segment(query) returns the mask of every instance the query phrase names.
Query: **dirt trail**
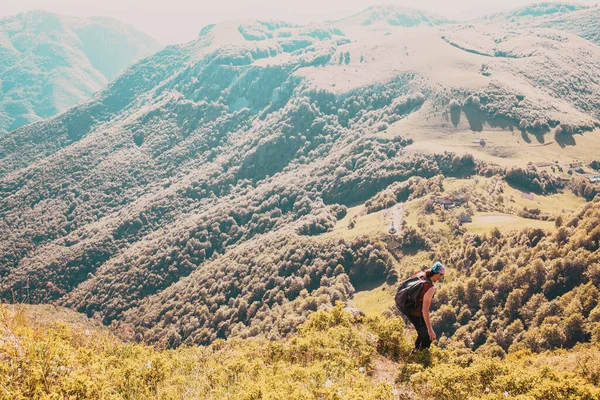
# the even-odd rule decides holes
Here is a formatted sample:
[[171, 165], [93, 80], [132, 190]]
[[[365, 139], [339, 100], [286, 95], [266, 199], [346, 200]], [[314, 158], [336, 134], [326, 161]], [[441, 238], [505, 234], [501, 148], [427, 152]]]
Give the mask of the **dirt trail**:
[[373, 362], [373, 373], [372, 378], [377, 381], [389, 384], [393, 389], [393, 393], [394, 399], [407, 399], [414, 400], [418, 399], [416, 393], [409, 387], [402, 385], [396, 385], [395, 380], [399, 372], [400, 364], [393, 361], [381, 355], [377, 355]]
[[383, 212], [383, 217], [386, 227], [390, 227], [393, 225], [396, 229], [397, 233], [400, 233], [401, 229], [402, 217], [403, 204], [401, 203], [391, 207], [387, 209]]
[[378, 381], [387, 383], [392, 386], [396, 385], [395, 384], [395, 379], [398, 372], [398, 364], [378, 354], [373, 363], [374, 368], [373, 373], [373, 378]]
[[397, 230], [399, 233], [401, 230], [403, 204], [401, 203], [396, 206], [395, 207], [393, 211], [393, 216], [394, 226]]

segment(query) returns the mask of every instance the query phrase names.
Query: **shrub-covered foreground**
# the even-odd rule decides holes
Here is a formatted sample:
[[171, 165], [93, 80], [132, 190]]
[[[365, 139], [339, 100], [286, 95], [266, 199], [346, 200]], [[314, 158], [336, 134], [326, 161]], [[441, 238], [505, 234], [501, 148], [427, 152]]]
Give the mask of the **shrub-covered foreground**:
[[[373, 318], [358, 320], [338, 306], [328, 311], [315, 312], [298, 330], [298, 334], [286, 340], [243, 339], [219, 340], [207, 347], [183, 347], [173, 350], [160, 350], [144, 344], [123, 343], [104, 330], [70, 325], [63, 322], [36, 324], [19, 307], [1, 306], [0, 311], [0, 399], [225, 399], [378, 399], [417, 398], [462, 399], [469, 397], [493, 399], [507, 396], [524, 399], [600, 399], [600, 350], [596, 347], [581, 347], [574, 350], [536, 355], [522, 350], [511, 354], [503, 360], [488, 358], [468, 352], [461, 354], [435, 349], [430, 353], [417, 357], [410, 354], [410, 339], [401, 319]], [[383, 355], [394, 362], [395, 386], [380, 381], [375, 372]]]

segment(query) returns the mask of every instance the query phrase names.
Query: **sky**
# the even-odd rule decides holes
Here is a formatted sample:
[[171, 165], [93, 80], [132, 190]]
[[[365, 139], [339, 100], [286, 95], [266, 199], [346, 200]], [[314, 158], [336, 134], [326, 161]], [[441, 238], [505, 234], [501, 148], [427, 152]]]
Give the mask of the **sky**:
[[[460, 20], [482, 16], [489, 13], [524, 6], [538, 0], [350, 0], [169, 0], [0, 0], [0, 17], [35, 10], [41, 10], [75, 16], [109, 16], [131, 25], [165, 44], [183, 43], [194, 39], [204, 25], [235, 19], [281, 19], [295, 23], [305, 23], [316, 21], [339, 19], [361, 11], [373, 5], [385, 4], [418, 8], [437, 13], [450, 18]], [[578, 3], [594, 4], [600, 0], [582, 0]]]

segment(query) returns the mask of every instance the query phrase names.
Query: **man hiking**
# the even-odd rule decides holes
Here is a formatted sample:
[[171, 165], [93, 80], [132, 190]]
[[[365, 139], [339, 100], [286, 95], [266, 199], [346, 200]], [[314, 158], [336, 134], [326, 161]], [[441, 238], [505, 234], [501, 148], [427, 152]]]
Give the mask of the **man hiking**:
[[431, 268], [420, 272], [414, 276], [405, 281], [400, 285], [396, 294], [396, 305], [401, 312], [406, 315], [409, 320], [414, 326], [418, 335], [415, 344], [415, 350], [421, 350], [428, 349], [433, 341], [436, 339], [436, 335], [432, 328], [430, 320], [429, 311], [435, 290], [434, 283], [441, 279], [445, 273], [445, 266], [440, 262], [436, 262]]

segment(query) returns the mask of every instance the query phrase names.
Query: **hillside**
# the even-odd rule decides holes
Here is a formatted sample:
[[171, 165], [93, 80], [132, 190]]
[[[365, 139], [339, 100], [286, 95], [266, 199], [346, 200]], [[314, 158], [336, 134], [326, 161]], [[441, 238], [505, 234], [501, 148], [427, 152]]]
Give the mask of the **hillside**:
[[547, 28], [564, 32], [576, 35], [592, 42], [596, 44], [600, 44], [600, 10], [597, 6], [591, 7], [570, 3], [551, 2], [553, 3], [540, 3], [505, 13], [500, 13], [488, 16], [478, 22], [482, 22], [493, 25], [513, 28], [517, 29], [532, 28]]
[[62, 16], [40, 11], [35, 11], [0, 19], [0, 135], [26, 124], [53, 116], [88, 99], [134, 62], [157, 51], [160, 47], [156, 41], [134, 29], [110, 18], [90, 18], [86, 19]]
[[[468, 279], [493, 274], [477, 292], [502, 304], [511, 288], [497, 288], [501, 268], [526, 267], [537, 255], [544, 262], [573, 262], [545, 231], [511, 233], [494, 240], [482, 234], [461, 238], [455, 216], [424, 222], [402, 233], [399, 250], [383, 235], [359, 236], [340, 229], [339, 224], [362, 203], [387, 205], [420, 200], [453, 178], [466, 183], [485, 176], [510, 184], [518, 195], [534, 193], [546, 204], [567, 199], [584, 202], [593, 199], [600, 189], [586, 179], [599, 148], [600, 88], [600, 47], [586, 39], [557, 30], [488, 23], [454, 24], [412, 10], [377, 8], [338, 22], [298, 26], [279, 21], [229, 22], [205, 27], [194, 42], [167, 48], [133, 65], [91, 99], [49, 120], [26, 126], [0, 137], [0, 296], [6, 301], [48, 303], [70, 307], [113, 327], [131, 330], [137, 338], [173, 347], [183, 344], [208, 344], [223, 338], [265, 336], [275, 340], [292, 333], [314, 310], [350, 300], [358, 289], [407, 273], [413, 250], [421, 266], [435, 257], [451, 260], [452, 267]], [[514, 316], [492, 329], [489, 303], [464, 305], [458, 294], [447, 313], [461, 322], [439, 322], [449, 340], [464, 341], [467, 348], [476, 350], [499, 329], [514, 322]], [[477, 219], [492, 211], [510, 214], [517, 227], [529, 224], [545, 227], [578, 211], [553, 208], [545, 215], [505, 203], [492, 189], [493, 202], [477, 202], [471, 210]], [[593, 279], [586, 275], [562, 292], [547, 282], [567, 279], [559, 266], [545, 282], [519, 301], [543, 294], [549, 304], [562, 296], [574, 296]], [[587, 271], [597, 267], [595, 232], [564, 228], [590, 242]], [[477, 263], [477, 249], [487, 240], [490, 257], [502, 258], [504, 264]], [[522, 259], [510, 252], [515, 244], [526, 246], [531, 258]], [[456, 254], [431, 245], [446, 237]], [[583, 163], [585, 174], [570, 171], [573, 162]], [[550, 249], [534, 248], [530, 234]], [[497, 344], [506, 353], [513, 341]], [[478, 325], [471, 325], [468, 316], [477, 316]], [[471, 266], [480, 271], [471, 277]]]
[[455, 399], [466, 398], [499, 399], [509, 397], [536, 399], [599, 399], [598, 376], [600, 370], [598, 345], [590, 345], [570, 351], [549, 352], [539, 356], [520, 350], [504, 360], [491, 356], [439, 350], [424, 356], [410, 354], [410, 341], [400, 320], [381, 318], [356, 318], [339, 307], [315, 313], [298, 329], [299, 333], [287, 340], [269, 341], [262, 339], [220, 340], [207, 347], [194, 346], [162, 351], [143, 344], [126, 344], [108, 333], [81, 326], [70, 326], [56, 316], [53, 322], [36, 323], [18, 308], [4, 306], [0, 307], [0, 334], [9, 340], [0, 341], [0, 399], [59, 397], [75, 397], [79, 399], [114, 398], [143, 399], [149, 398], [171, 399], [192, 398], [215, 399], [301, 399], [305, 398], [368, 399]]

